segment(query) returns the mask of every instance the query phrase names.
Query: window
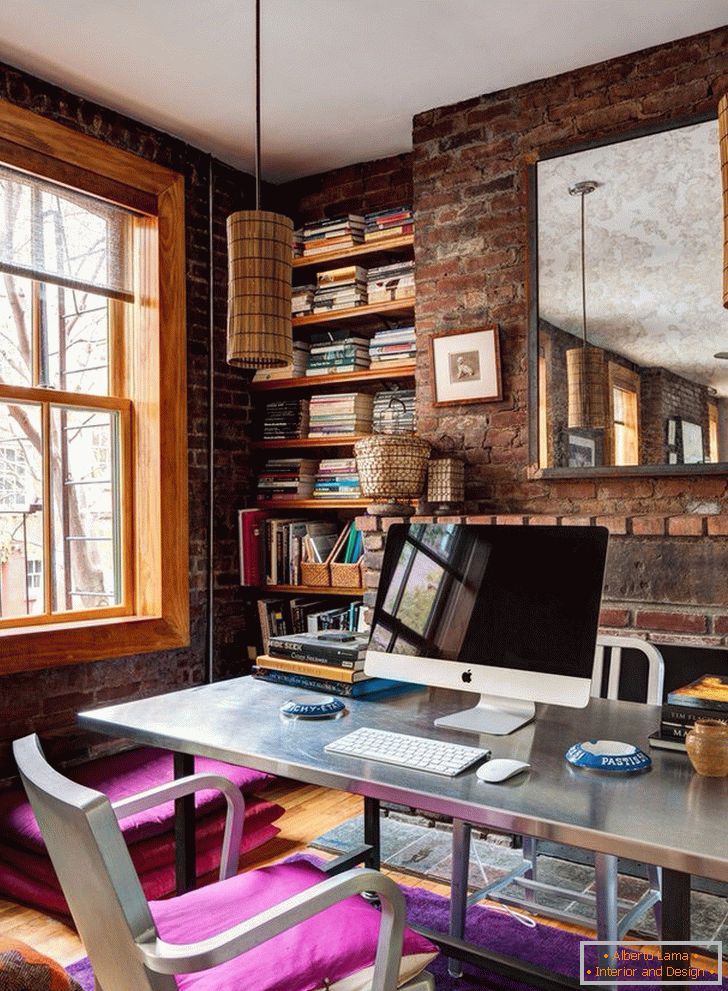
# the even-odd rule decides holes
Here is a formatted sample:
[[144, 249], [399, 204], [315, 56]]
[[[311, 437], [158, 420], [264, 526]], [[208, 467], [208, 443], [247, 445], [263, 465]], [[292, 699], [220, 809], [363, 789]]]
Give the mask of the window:
[[[83, 661], [184, 645], [189, 639], [187, 556], [183, 180], [179, 175], [0, 101], [0, 593], [0, 672]], [[174, 519], [177, 524], [162, 536], [161, 519]]]
[[717, 403], [713, 402], [708, 402], [708, 440], [709, 456], [708, 460], [712, 463], [718, 463], [721, 459], [720, 454], [719, 431], [719, 416]]
[[639, 465], [639, 376], [634, 372], [613, 362], [609, 362], [608, 370], [610, 393], [611, 435], [613, 450], [612, 464], [619, 466]]

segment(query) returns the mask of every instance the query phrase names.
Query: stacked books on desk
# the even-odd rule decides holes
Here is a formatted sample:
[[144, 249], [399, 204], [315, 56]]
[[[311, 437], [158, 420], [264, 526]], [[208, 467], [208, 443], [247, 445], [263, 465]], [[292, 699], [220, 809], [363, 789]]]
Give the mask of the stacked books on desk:
[[267, 461], [258, 479], [257, 493], [259, 499], [273, 501], [292, 498], [307, 498], [312, 496], [318, 463], [316, 459], [294, 458], [274, 458]]
[[370, 364], [369, 348], [367, 339], [350, 335], [345, 332], [341, 335], [331, 334], [312, 342], [306, 372], [306, 376], [312, 376], [333, 373], [348, 373], [367, 369]]
[[374, 304], [414, 297], [415, 291], [414, 260], [404, 260], [396, 263], [370, 268], [367, 273], [367, 295], [369, 304]]
[[685, 750], [685, 737], [697, 719], [715, 719], [728, 721], [728, 675], [704, 675], [695, 681], [668, 694], [666, 703], [662, 706], [660, 730], [649, 738], [650, 745], [659, 749]]
[[373, 398], [370, 394], [353, 392], [315, 395], [310, 399], [309, 437], [329, 437], [334, 436], [367, 434], [371, 432], [373, 407]]
[[414, 229], [414, 215], [411, 207], [403, 206], [368, 213], [365, 218], [365, 231], [364, 238], [365, 242], [378, 242], [413, 233]]
[[319, 313], [352, 308], [367, 303], [367, 271], [362, 266], [352, 265], [317, 273], [317, 283], [313, 301], [313, 313]]
[[379, 392], [374, 396], [373, 409], [373, 421], [372, 428], [374, 433], [391, 434], [410, 434], [415, 432], [415, 389], [391, 389]]
[[324, 219], [304, 224], [302, 231], [303, 249], [303, 256], [310, 256], [352, 247], [364, 241], [365, 223], [364, 216], [349, 214], [330, 219]]
[[390, 689], [398, 684], [385, 679], [373, 678], [364, 673], [364, 662], [367, 643], [367, 637], [353, 635], [348, 639], [325, 639], [309, 634], [271, 636], [268, 642], [267, 653], [257, 658], [253, 674], [260, 679], [303, 689], [341, 696], [361, 697]]
[[315, 285], [302, 285], [300, 286], [293, 286], [291, 295], [292, 313], [293, 317], [305, 315], [312, 312], [316, 287]]
[[310, 345], [308, 341], [293, 340], [293, 363], [280, 368], [264, 369], [257, 370], [252, 381], [257, 382], [273, 381], [304, 376], [308, 362]]
[[369, 343], [369, 354], [372, 368], [391, 368], [413, 363], [416, 356], [415, 326], [409, 325], [378, 331], [374, 334]]
[[321, 459], [315, 481], [313, 493], [314, 498], [329, 499], [352, 499], [361, 497], [360, 481], [357, 470], [355, 458], [345, 458], [341, 459]]
[[263, 430], [263, 440], [290, 439], [299, 439], [307, 437], [309, 426], [309, 399], [293, 399], [268, 402], [265, 407]]

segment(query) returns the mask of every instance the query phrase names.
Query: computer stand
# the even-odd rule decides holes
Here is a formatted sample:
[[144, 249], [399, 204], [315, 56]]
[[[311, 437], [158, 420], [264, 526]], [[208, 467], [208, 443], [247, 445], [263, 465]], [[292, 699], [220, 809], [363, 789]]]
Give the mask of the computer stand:
[[435, 719], [436, 726], [476, 733], [485, 733], [495, 735], [507, 735], [532, 721], [535, 716], [535, 704], [486, 694], [482, 694], [477, 705], [473, 708]]

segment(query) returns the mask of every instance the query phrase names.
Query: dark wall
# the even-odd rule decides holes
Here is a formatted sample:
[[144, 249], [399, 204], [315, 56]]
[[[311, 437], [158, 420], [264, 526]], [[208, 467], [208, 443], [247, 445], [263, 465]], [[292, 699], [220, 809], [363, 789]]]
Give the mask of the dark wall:
[[[9, 741], [34, 729], [40, 732], [52, 760], [78, 758], [113, 745], [109, 740], [96, 740], [75, 730], [75, 712], [101, 703], [153, 694], [202, 682], [205, 671], [205, 643], [208, 621], [206, 599], [208, 545], [208, 470], [209, 438], [208, 342], [209, 324], [208, 291], [210, 272], [208, 210], [210, 157], [189, 145], [5, 65], [0, 65], [0, 98], [184, 174], [186, 197], [187, 308], [191, 639], [190, 648], [0, 677], [0, 780], [13, 772]], [[241, 593], [237, 584], [236, 513], [249, 487], [247, 427], [251, 406], [245, 375], [225, 364], [226, 274], [225, 219], [228, 212], [248, 205], [253, 193], [251, 178], [213, 161], [214, 214], [216, 435], [215, 462], [217, 470], [214, 564], [216, 591], [216, 656], [219, 676], [239, 671], [245, 636]]]

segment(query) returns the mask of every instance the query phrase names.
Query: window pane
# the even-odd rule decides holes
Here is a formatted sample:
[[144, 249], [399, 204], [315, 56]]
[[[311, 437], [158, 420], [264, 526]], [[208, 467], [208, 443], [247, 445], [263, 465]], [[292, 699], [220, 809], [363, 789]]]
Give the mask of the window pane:
[[53, 552], [53, 607], [55, 611], [83, 610], [111, 606], [121, 602], [119, 520], [118, 413], [53, 406], [51, 410], [51, 435], [53, 514], [52, 538]]
[[[28, 404], [0, 403], [0, 618], [5, 619], [43, 612], [43, 546], [41, 414], [38, 406]], [[29, 582], [31, 572], [34, 580]]]
[[5, 274], [0, 276], [0, 382], [7, 385], [32, 386], [32, 283], [28, 280]]
[[103, 297], [79, 291], [65, 289], [45, 283], [42, 287], [42, 339], [47, 360], [45, 384], [57, 389], [94, 395], [109, 395], [109, 310], [107, 300]]
[[425, 635], [430, 621], [440, 584], [445, 574], [443, 568], [421, 552], [417, 552], [411, 570], [408, 585], [408, 594], [404, 596], [396, 614], [404, 626], [421, 635]]

